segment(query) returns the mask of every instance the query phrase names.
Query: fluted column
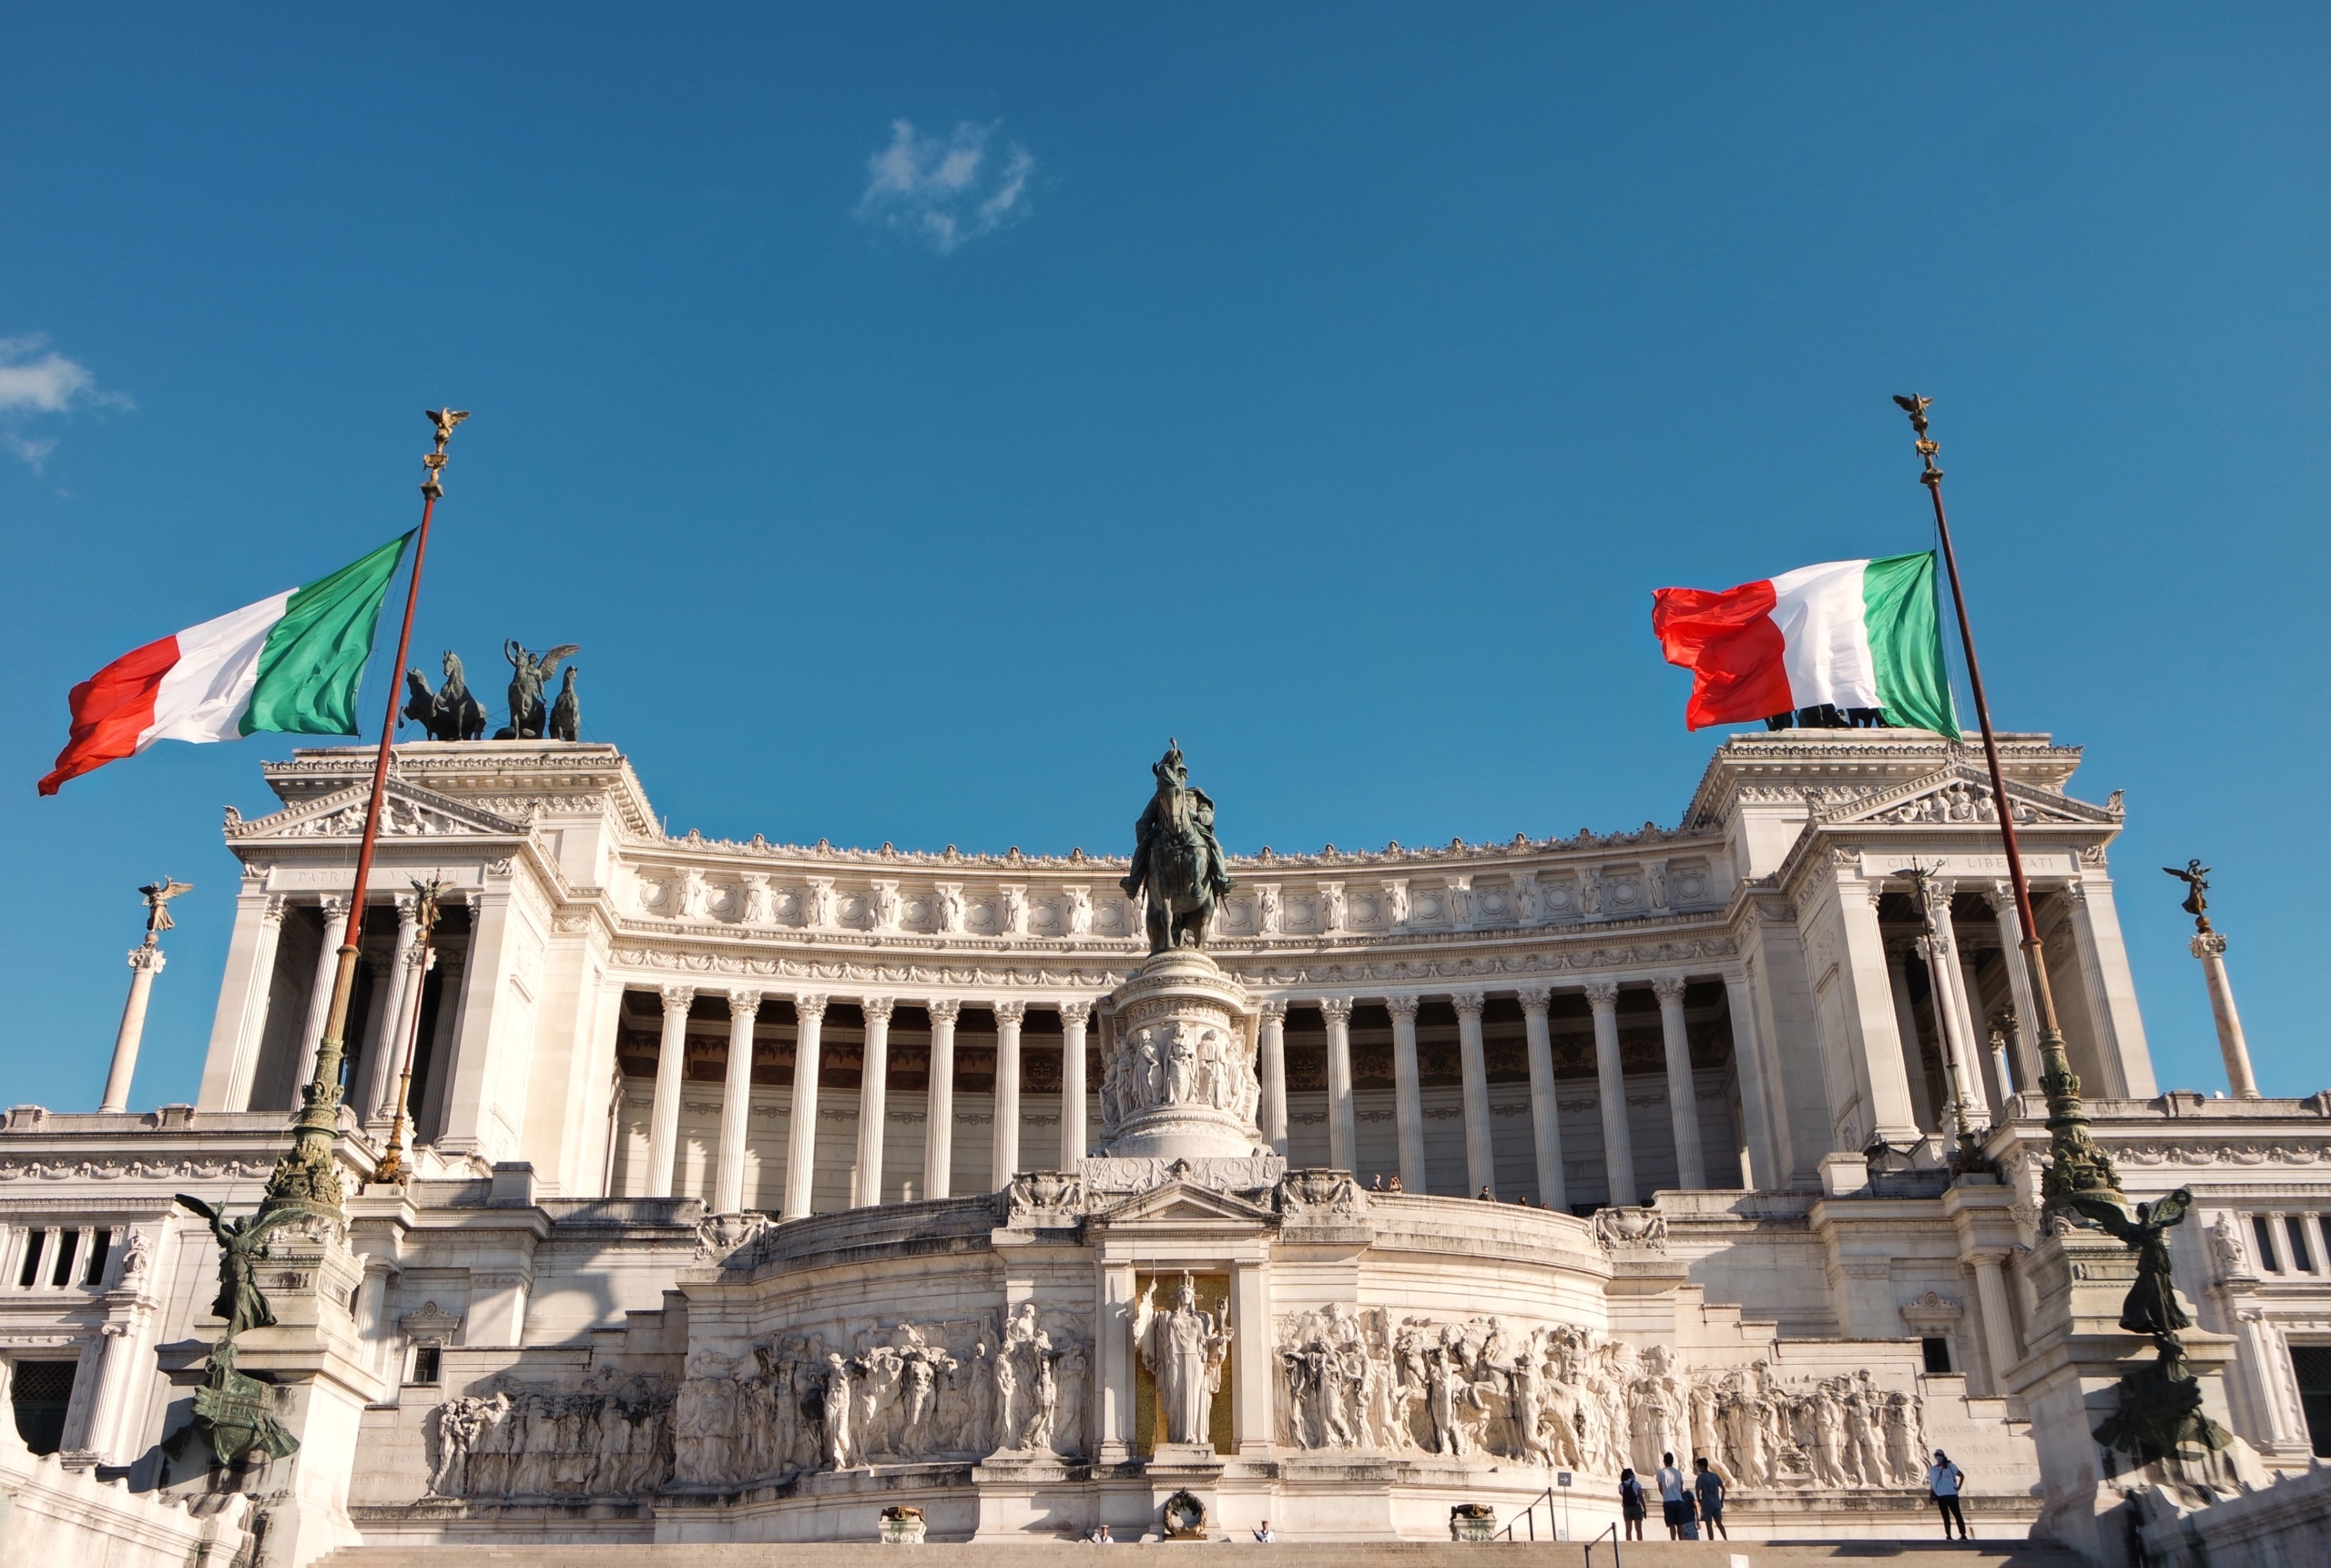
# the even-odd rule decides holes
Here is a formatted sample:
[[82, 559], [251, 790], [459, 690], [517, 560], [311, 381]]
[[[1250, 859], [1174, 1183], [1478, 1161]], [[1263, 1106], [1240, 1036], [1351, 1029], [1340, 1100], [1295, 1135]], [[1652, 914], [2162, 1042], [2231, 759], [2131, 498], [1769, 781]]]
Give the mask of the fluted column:
[[1969, 1074], [1968, 1093], [1972, 1096], [1978, 1084], [1973, 1075], [1980, 1053], [1978, 1044], [1984, 1036], [1975, 1010], [1974, 994], [1969, 987], [1963, 959], [1951, 914], [1952, 882], [1937, 881], [1933, 912], [1945, 949], [1940, 962], [1949, 969], [1948, 978], [1952, 1009], [1959, 1021], [1962, 1070]]
[[787, 1175], [780, 1217], [786, 1219], [806, 1217], [810, 1211], [815, 1163], [820, 1033], [827, 1000], [823, 995], [804, 995], [794, 998], [798, 1022], [795, 1067], [788, 1133]]
[[923, 1194], [926, 1198], [943, 1198], [952, 1195], [952, 1148], [955, 1033], [961, 1003], [953, 1000], [937, 1000], [928, 1004], [931, 1031], [926, 1114]]
[[1064, 1035], [1062, 1084], [1060, 1170], [1070, 1173], [1079, 1169], [1086, 1150], [1087, 1134], [1086, 1034], [1091, 1013], [1091, 1003], [1080, 1001], [1063, 1003], [1059, 1008]]
[[1562, 1163], [1558, 1116], [1559, 1111], [1551, 1051], [1549, 1015], [1551, 994], [1547, 987], [1522, 988], [1518, 995], [1524, 1015], [1539, 1205], [1564, 1212], [1569, 1207]]
[[1259, 1120], [1261, 1135], [1274, 1152], [1284, 1157], [1288, 1148], [1288, 1117], [1284, 1033], [1287, 1003], [1277, 998], [1261, 1002], [1258, 1032], [1258, 1069], [1261, 1093]]
[[351, 1105], [361, 1118], [375, 1115], [394, 1078], [404, 1035], [410, 961], [418, 932], [418, 900], [413, 894], [396, 897], [397, 926], [389, 959], [381, 975], [372, 1027], [369, 1030], [363, 1051], [361, 1090], [350, 1095]]
[[1354, 1169], [1356, 1124], [1351, 1092], [1349, 1024], [1354, 1003], [1352, 997], [1330, 997], [1319, 1002], [1327, 1033], [1327, 1069], [1331, 1168], [1348, 1171]]
[[338, 951], [344, 941], [351, 905], [347, 898], [328, 897], [320, 901], [323, 915], [323, 935], [300, 1036], [300, 1050], [293, 1080], [293, 1103], [298, 1105], [300, 1087], [312, 1080], [322, 1031], [328, 1019], [338, 960]]
[[1392, 1022], [1398, 1146], [1401, 1186], [1407, 1192], [1422, 1195], [1429, 1192], [1416, 1026], [1420, 999], [1413, 995], [1389, 996], [1385, 1002]]
[[749, 1122], [754, 1031], [762, 994], [755, 990], [730, 993], [731, 1026], [726, 1081], [722, 1104], [714, 1212], [726, 1215], [742, 1212], [747, 1140]]
[[994, 1121], [991, 1174], [992, 1189], [1002, 1189], [1016, 1173], [1019, 1161], [1019, 1127], [1021, 1110], [1021, 1034], [1026, 1005], [1019, 1001], [997, 1003], [993, 1009], [998, 1026], [993, 1099]]
[[1947, 1135], [1956, 1134], [1961, 1101], [1971, 1124], [1978, 1107], [1970, 1090], [1969, 1077], [1973, 1049], [1964, 1007], [1959, 1001], [1958, 968], [1946, 934], [1937, 933], [1921, 938], [1921, 952], [1926, 960], [1930, 993], [1945, 1049], [1947, 1096], [1943, 1131]]
[[2230, 1093], [2237, 1099], [2261, 1098], [2224, 961], [2227, 939], [2216, 931], [2199, 932], [2191, 940], [2190, 950], [2204, 968], [2215, 1028], [2228, 1077]]
[[167, 964], [164, 954], [150, 943], [129, 951], [128, 957], [132, 976], [100, 1105], [100, 1112], [118, 1112], [126, 1110], [148, 1008], [152, 982]]
[[1615, 1008], [1619, 986], [1615, 981], [1594, 981], [1584, 987], [1593, 1018], [1608, 1193], [1607, 1202], [1613, 1206], [1630, 1206], [1638, 1202]]
[[1775, 1105], [1768, 1098], [1765, 1070], [1766, 1057], [1758, 1039], [1756, 1013], [1746, 973], [1726, 974], [1725, 980], [1736, 1076], [1745, 1116], [1748, 1162], [1742, 1173], [1744, 1188], [1751, 1190], [1777, 1188], [1786, 1183], [1774, 1129]]
[[1704, 1190], [1706, 1186], [1705, 1164], [1696, 1106], [1696, 1084], [1691, 1063], [1687, 1030], [1684, 1013], [1685, 980], [1679, 976], [1662, 976], [1653, 981], [1653, 989], [1660, 1008], [1672, 1125], [1677, 1154], [1679, 1186], [1685, 1190]]
[[2016, 1083], [2024, 1090], [2037, 1090], [2041, 1078], [2034, 1030], [2037, 1014], [2031, 991], [2029, 967], [2021, 950], [2023, 937], [2010, 882], [1994, 881], [1978, 884], [1979, 891], [1992, 909], [2006, 962], [2012, 1004], [2010, 1035], [2014, 1059]]
[[1909, 951], [1896, 952], [1889, 949], [1888, 959], [1889, 986], [1903, 1051], [1910, 1096], [1920, 1128], [1927, 1131], [1948, 1131], [1935, 1113], [1922, 1061], [1915, 1011], [1908, 982]]
[[669, 985], [661, 988], [662, 1026], [650, 1115], [646, 1196], [667, 1197], [673, 1196], [680, 1098], [684, 1080], [687, 1021], [696, 992], [691, 986]]
[[1467, 1194], [1495, 1193], [1494, 1156], [1490, 1117], [1481, 1016], [1486, 999], [1481, 993], [1461, 993], [1451, 997], [1460, 1024], [1461, 1090], [1467, 1164]]
[[440, 950], [416, 943], [406, 951], [394, 980], [398, 988], [397, 1027], [390, 1036], [382, 1083], [379, 1085], [377, 1098], [359, 1109], [372, 1120], [384, 1125], [397, 1115], [400, 1081], [413, 1055], [418, 1035], [420, 1012], [428, 973], [436, 967]]
[[1975, 1270], [1978, 1300], [1991, 1373], [1990, 1390], [1996, 1395], [2005, 1393], [2007, 1369], [2022, 1359], [2017, 1346], [2002, 1266], [2007, 1253], [2002, 1249], [1975, 1251], [1970, 1257]]
[[885, 1140], [888, 1031], [896, 1003], [890, 997], [869, 997], [860, 1002], [865, 1022], [859, 1115], [857, 1162], [852, 1201], [854, 1207], [869, 1207], [880, 1203]]

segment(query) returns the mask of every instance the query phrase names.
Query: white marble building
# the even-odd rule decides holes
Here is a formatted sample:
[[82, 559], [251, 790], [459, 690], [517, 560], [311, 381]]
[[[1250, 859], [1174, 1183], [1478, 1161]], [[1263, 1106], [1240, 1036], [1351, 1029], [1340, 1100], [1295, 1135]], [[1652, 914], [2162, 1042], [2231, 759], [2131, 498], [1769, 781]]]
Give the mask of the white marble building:
[[[372, 889], [341, 1149], [356, 1192], [384, 1146], [398, 1040], [413, 1039], [414, 1178], [351, 1196], [349, 1299], [322, 1302], [352, 1445], [311, 1492], [340, 1540], [867, 1538], [880, 1506], [922, 1505], [934, 1537], [1154, 1528], [1165, 1496], [1186, 1486], [1232, 1525], [1267, 1516], [1289, 1537], [1440, 1535], [1458, 1501], [1515, 1513], [1568, 1470], [1574, 1532], [1613, 1517], [1616, 1469], [1696, 1451], [1732, 1475], [1736, 1534], [1888, 1534], [1926, 1527], [1909, 1453], [1939, 1441], [1967, 1466], [1979, 1532], [2020, 1533], [2038, 1512], [2036, 1462], [2014, 1370], [2028, 1359], [2043, 1114], [1993, 807], [1978, 757], [1923, 732], [1784, 730], [1725, 741], [1674, 827], [1495, 844], [1247, 857], [1209, 950], [1235, 986], [1257, 1095], [1251, 1158], [1178, 1173], [1101, 1159], [1115, 996], [1146, 952], [1118, 858], [909, 853], [667, 837], [630, 763], [611, 747], [494, 741], [402, 747]], [[361, 816], [369, 752], [310, 749], [264, 771], [283, 809], [225, 827], [245, 873], [198, 1105], [113, 1114], [15, 1107], [0, 1128], [0, 1339], [27, 1433], [139, 1489], [206, 1486], [181, 1431], [208, 1339], [215, 1249], [173, 1192], [245, 1210], [257, 1199], [313, 1055]], [[2080, 752], [2028, 734], [2003, 738], [2005, 764], [2073, 1065], [2133, 1198], [2192, 1186], [2199, 1208], [2174, 1245], [2202, 1324], [2238, 1338], [2229, 1391], [2237, 1431], [2285, 1469], [2331, 1448], [2331, 1094], [2295, 1102], [2159, 1093], [2123, 947], [2107, 857], [2122, 813], [2069, 793]], [[1206, 1453], [1165, 1445], [1126, 1315], [1145, 1287], [1166, 1301], [1185, 1275], [1229, 1333]], [[1948, 1059], [1957, 1054], [1998, 1179], [1949, 1181]], [[454, 889], [427, 969], [413, 945], [412, 880], [438, 873]], [[1939, 941], [1927, 944], [1903, 869], [1937, 871]]]

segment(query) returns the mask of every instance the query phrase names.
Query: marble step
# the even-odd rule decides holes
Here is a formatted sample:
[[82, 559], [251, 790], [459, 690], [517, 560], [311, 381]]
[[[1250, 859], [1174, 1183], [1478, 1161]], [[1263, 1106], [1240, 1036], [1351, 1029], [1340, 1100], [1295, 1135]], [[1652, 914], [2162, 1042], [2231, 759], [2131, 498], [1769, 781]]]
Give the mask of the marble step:
[[[870, 1543], [744, 1543], [650, 1545], [542, 1545], [382, 1546], [342, 1549], [321, 1559], [320, 1568], [996, 1568], [1031, 1554], [1079, 1553], [1074, 1543], [1033, 1537], [994, 1543], [936, 1543], [899, 1549]], [[2060, 1545], [2030, 1542], [1852, 1541], [1790, 1543], [1658, 1541], [1624, 1543], [1620, 1560], [1624, 1568], [2081, 1568], [2082, 1560]], [[1461, 1544], [1447, 1543], [1277, 1543], [1266, 1547], [1241, 1541], [1126, 1546], [1132, 1553], [1166, 1553], [1176, 1559], [1206, 1546], [1230, 1545], [1257, 1568], [1485, 1568], [1499, 1562], [1521, 1568], [1571, 1568], [1586, 1561], [1583, 1544], [1573, 1543]], [[1595, 1564], [1613, 1562], [1607, 1540], [1592, 1553]]]

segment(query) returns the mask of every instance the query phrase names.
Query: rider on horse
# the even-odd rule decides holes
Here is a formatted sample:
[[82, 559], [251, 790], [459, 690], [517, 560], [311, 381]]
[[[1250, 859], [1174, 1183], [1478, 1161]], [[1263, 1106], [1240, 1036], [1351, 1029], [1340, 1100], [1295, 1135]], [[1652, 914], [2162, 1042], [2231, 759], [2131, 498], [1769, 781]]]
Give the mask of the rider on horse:
[[1170, 741], [1167, 752], [1153, 768], [1157, 789], [1135, 826], [1136, 846], [1128, 875], [1120, 883], [1129, 899], [1148, 892], [1147, 927], [1153, 952], [1164, 952], [1186, 937], [1202, 947], [1215, 904], [1235, 884], [1214, 831], [1214, 804], [1204, 791], [1188, 787], [1186, 771], [1177, 742]]

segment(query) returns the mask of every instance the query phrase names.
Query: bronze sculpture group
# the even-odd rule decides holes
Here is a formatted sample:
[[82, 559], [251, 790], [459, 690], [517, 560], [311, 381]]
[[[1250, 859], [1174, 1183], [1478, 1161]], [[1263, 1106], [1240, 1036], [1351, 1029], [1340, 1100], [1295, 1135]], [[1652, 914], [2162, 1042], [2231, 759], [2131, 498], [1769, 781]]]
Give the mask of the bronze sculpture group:
[[1146, 933], [1153, 956], [1179, 946], [1203, 947], [1219, 899], [1235, 885], [1214, 830], [1215, 806], [1205, 791], [1191, 787], [1178, 743], [1169, 738], [1168, 750], [1152, 769], [1156, 789], [1135, 826], [1135, 847], [1128, 874], [1119, 884], [1128, 898], [1145, 897]]
[[[513, 639], [505, 642], [504, 654], [514, 671], [507, 693], [511, 723], [494, 733], [494, 739], [548, 739], [570, 742], [579, 740], [580, 706], [576, 685], [577, 667], [567, 666], [557, 697], [545, 706], [545, 691], [564, 661], [579, 651], [579, 645], [560, 645], [535, 655]], [[443, 683], [433, 690], [420, 668], [407, 668], [404, 676], [410, 695], [402, 714], [420, 725], [433, 741], [473, 741], [486, 738], [487, 712], [467, 686], [462, 660], [450, 649], [443, 654]]]

